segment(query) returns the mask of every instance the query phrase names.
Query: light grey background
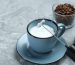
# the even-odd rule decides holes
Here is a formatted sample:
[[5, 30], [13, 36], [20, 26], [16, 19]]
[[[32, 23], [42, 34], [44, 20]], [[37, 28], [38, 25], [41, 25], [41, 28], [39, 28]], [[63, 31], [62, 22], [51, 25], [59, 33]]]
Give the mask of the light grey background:
[[[57, 2], [60, 2], [61, 0], [59, 1], [60, 0], [0, 0], [0, 65], [22, 65], [20, 64], [25, 65], [37, 65], [35, 64], [30, 63], [26, 61], [25, 61], [17, 54], [15, 48], [16, 50], [16, 43], [18, 38], [25, 33], [26, 33], [26, 27], [29, 22], [37, 18], [41, 18], [43, 17], [48, 18], [54, 20], [52, 14], [52, 5]], [[66, 40], [68, 45], [71, 45], [74, 39], [75, 35], [75, 26], [71, 29], [67, 30], [63, 36], [65, 40]], [[75, 65], [75, 64], [69, 57], [65, 56], [61, 59], [61, 60], [52, 64], [48, 64], [51, 65]], [[63, 3], [65, 1], [71, 1], [69, 0], [62, 0]], [[75, 0], [71, 0], [74, 4]]]

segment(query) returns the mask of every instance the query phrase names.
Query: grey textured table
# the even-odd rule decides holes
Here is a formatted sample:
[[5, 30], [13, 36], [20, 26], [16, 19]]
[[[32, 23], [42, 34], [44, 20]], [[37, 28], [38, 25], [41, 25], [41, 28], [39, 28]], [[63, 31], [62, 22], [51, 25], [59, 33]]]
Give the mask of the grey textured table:
[[[45, 17], [48, 18], [53, 19], [52, 14], [52, 4], [56, 2], [58, 2], [58, 0], [0, 0], [0, 65], [22, 65], [20, 64], [25, 65], [38, 65], [36, 64], [35, 64], [28, 62], [24, 60], [17, 54], [16, 49], [16, 43], [18, 38], [25, 33], [26, 33], [26, 27], [28, 23], [32, 20], [36, 19], [37, 18]], [[75, 35], [74, 32], [75, 34], [75, 27], [73, 27], [73, 28], [66, 31], [63, 36], [66, 41], [67, 41], [68, 45], [71, 45], [74, 39]], [[51, 65], [75, 65], [75, 64], [69, 57], [65, 56], [61, 59], [61, 60], [52, 64], [48, 64]], [[75, 0], [73, 0], [74, 1], [75, 3]]]

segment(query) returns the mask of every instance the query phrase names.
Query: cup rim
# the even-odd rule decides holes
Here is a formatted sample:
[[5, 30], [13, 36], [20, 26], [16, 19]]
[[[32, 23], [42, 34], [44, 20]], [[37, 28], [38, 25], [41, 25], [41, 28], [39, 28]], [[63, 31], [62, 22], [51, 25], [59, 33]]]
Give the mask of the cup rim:
[[[60, 4], [65, 4], [65, 3], [56, 3], [56, 4], [53, 4], [53, 6], [52, 6], [52, 11], [53, 11], [53, 13], [57, 14], [57, 15], [60, 15], [60, 16], [74, 16], [75, 15], [75, 13], [69, 15], [63, 15], [56, 12], [55, 12], [55, 9], [54, 8], [56, 5], [58, 6], [58, 5], [60, 5]], [[72, 3], [67, 3], [72, 5]], [[59, 4], [57, 5], [57, 4]], [[75, 6], [74, 7], [75, 7]]]
[[58, 27], [57, 23], [49, 19], [43, 18], [46, 20], [50, 21], [56, 25], [57, 29], [56, 33], [52, 36], [50, 37], [43, 38], [37, 37], [31, 34], [28, 29], [31, 24], [35, 21], [38, 20], [42, 20], [42, 18], [38, 19], [36, 19], [30, 22], [27, 26], [27, 33], [32, 36], [39, 39], [43, 39], [52, 38], [55, 34], [56, 36], [56, 34], [58, 31]]

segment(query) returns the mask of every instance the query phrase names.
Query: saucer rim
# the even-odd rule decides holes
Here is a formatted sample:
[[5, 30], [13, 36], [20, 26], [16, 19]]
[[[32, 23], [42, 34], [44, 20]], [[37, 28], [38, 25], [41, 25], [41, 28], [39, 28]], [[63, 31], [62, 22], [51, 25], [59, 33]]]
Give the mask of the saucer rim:
[[[19, 38], [17, 41], [16, 45], [16, 49], [18, 53], [21, 57], [23, 59], [27, 61], [28, 62], [36, 64], [49, 64], [54, 63], [58, 61], [64, 57], [67, 50], [66, 46], [65, 48], [65, 52], [60, 59], [58, 59], [55, 61], [50, 62], [46, 63], [42, 63], [31, 61], [27, 59], [26, 59], [22, 56], [23, 55], [19, 53], [18, 48], [18, 42], [20, 39], [21, 38], [25, 35], [27, 35], [27, 33], [24, 34], [20, 37]], [[65, 38], [61, 37], [59, 37], [63, 39]], [[65, 46], [64, 43], [63, 45]], [[66, 42], [65, 43], [66, 45]], [[61, 44], [62, 44], [62, 43], [61, 42]]]

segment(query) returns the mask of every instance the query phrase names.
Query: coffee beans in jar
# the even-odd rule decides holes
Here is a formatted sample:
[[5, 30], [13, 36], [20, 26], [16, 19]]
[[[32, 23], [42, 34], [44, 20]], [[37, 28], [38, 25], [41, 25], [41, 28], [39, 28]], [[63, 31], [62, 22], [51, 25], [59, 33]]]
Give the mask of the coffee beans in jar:
[[75, 7], [73, 5], [66, 3], [65, 4], [61, 4], [57, 5], [55, 9], [54, 10], [54, 14], [56, 22], [65, 24], [67, 26], [71, 26], [73, 24], [75, 15]]

